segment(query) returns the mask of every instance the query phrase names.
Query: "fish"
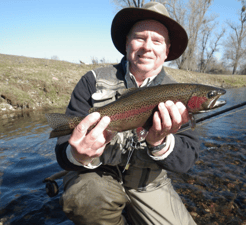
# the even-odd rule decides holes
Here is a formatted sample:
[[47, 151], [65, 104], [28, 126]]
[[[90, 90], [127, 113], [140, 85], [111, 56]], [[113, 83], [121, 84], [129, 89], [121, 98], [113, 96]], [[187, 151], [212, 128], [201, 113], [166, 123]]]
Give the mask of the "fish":
[[[107, 128], [108, 131], [113, 132], [121, 132], [141, 128], [148, 130], [152, 125], [154, 112], [158, 110], [158, 103], [170, 100], [175, 103], [179, 101], [183, 103], [191, 116], [190, 119], [194, 127], [194, 121], [193, 114], [209, 111], [225, 105], [226, 101], [218, 99], [227, 92], [224, 89], [207, 85], [183, 83], [175, 83], [173, 84], [165, 84], [156, 86], [139, 88], [127, 89], [125, 93], [117, 100], [104, 106], [97, 108], [91, 108], [88, 113], [96, 112], [100, 113], [101, 117], [106, 116], [110, 117], [111, 121]], [[83, 117], [78, 117], [57, 113], [46, 114], [46, 116], [48, 123], [53, 129], [50, 134], [50, 138], [53, 138], [71, 134], [76, 126], [85, 118]]]

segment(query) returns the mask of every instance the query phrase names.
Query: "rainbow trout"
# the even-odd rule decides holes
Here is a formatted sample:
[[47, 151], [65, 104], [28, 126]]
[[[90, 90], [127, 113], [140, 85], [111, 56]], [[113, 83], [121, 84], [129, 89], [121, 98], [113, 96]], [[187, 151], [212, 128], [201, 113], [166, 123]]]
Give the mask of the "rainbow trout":
[[[152, 126], [152, 120], [154, 112], [158, 109], [158, 104], [161, 102], [165, 102], [168, 100], [175, 102], [181, 101], [187, 108], [190, 114], [195, 114], [217, 108], [225, 104], [225, 101], [218, 101], [219, 97], [227, 92], [223, 89], [205, 85], [195, 84], [167, 84], [157, 86], [141, 88], [136, 88], [132, 89], [127, 93], [123, 95], [117, 100], [105, 106], [97, 108], [93, 108], [88, 112], [99, 112], [101, 116], [110, 116], [111, 121], [107, 129], [112, 132], [120, 132], [141, 127], [147, 130]], [[85, 117], [74, 117], [63, 114], [52, 113], [46, 115], [49, 124], [53, 129], [50, 134], [50, 138], [71, 134], [73, 130], [80, 122]], [[194, 121], [193, 117], [190, 119]]]

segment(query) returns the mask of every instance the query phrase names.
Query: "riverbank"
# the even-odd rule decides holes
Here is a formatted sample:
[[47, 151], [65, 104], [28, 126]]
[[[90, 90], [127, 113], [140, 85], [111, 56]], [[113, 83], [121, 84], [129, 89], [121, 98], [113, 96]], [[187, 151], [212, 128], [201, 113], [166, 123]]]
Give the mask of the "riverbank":
[[[55, 60], [31, 58], [20, 56], [16, 56], [0, 54], [0, 114], [6, 114], [10, 112], [25, 110], [35, 110], [45, 108], [61, 108], [66, 107], [69, 101], [72, 91], [79, 80], [87, 71], [102, 66], [108, 66], [104, 64], [96, 65], [75, 64], [63, 61]], [[197, 83], [217, 86], [225, 88], [238, 87], [246, 87], [246, 76], [238, 75], [213, 75], [175, 69], [165, 67], [165, 71], [174, 78], [177, 82], [186, 83]]]

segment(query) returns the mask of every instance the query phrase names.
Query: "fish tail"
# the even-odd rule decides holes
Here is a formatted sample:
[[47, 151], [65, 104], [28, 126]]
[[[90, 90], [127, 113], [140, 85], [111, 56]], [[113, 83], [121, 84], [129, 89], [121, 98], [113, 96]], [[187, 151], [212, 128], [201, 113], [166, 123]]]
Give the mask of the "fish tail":
[[83, 118], [84, 117], [79, 117], [71, 116], [63, 114], [55, 113], [51, 113], [49, 114], [45, 114], [46, 117], [49, 125], [53, 129], [50, 134], [50, 138], [53, 138], [62, 136], [66, 135], [71, 134], [74, 129], [79, 123]]

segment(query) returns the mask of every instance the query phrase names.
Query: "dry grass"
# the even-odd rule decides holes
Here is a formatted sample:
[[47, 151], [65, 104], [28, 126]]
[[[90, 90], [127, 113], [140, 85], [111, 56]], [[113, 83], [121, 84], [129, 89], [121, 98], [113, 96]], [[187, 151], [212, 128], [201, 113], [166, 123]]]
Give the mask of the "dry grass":
[[28, 108], [32, 109], [49, 106], [60, 107], [68, 104], [68, 103], [72, 90], [83, 74], [92, 69], [94, 65], [80, 65], [62, 61], [29, 58], [20, 56], [0, 55], [0, 104], [2, 101], [2, 109], [6, 108], [8, 104], [15, 108]]
[[177, 82], [184, 83], [198, 83], [203, 84], [210, 85], [227, 88], [230, 87], [246, 87], [246, 75], [223, 75], [207, 74], [195, 72], [190, 71], [180, 70], [169, 68], [166, 67], [165, 70], [168, 74], [172, 76]]
[[[37, 109], [41, 107], [65, 107], [69, 101], [71, 93], [79, 79], [88, 71], [96, 67], [103, 66], [105, 65], [83, 65], [71, 63], [63, 61], [44, 59], [31, 58], [20, 56], [4, 55], [0, 53], [0, 113], [6, 112], [10, 109]], [[166, 72], [173, 77], [176, 81], [184, 83], [199, 83], [227, 87], [237, 87], [246, 86], [246, 76], [235, 75], [231, 76], [227, 75], [214, 75], [197, 73], [169, 68], [165, 68]]]

